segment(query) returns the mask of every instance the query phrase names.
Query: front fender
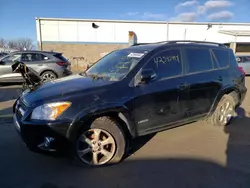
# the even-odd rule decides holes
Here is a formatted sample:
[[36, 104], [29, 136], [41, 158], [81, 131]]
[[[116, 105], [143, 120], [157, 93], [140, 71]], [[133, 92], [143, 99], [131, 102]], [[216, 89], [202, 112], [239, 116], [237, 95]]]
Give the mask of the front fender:
[[106, 115], [112, 113], [117, 113], [118, 117], [126, 124], [127, 128], [132, 136], [136, 135], [135, 130], [136, 132], [135, 127], [131, 118], [131, 114], [126, 106], [116, 103], [107, 103], [103, 104], [85, 109], [78, 113], [69, 127], [66, 135], [67, 139], [72, 140], [74, 140], [77, 133], [82, 126], [89, 126], [87, 125], [83, 125], [85, 124], [94, 117], [97, 117]]

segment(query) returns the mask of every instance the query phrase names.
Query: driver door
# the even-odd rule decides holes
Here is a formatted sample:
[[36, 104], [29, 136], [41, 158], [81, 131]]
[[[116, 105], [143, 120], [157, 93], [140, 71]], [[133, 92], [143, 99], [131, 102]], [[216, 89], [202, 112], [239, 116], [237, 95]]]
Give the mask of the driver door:
[[21, 78], [22, 80], [21, 74], [17, 73], [13, 73], [12, 70], [11, 64], [12, 65], [14, 60], [19, 60], [19, 62], [21, 58], [21, 54], [19, 53], [15, 53], [17, 54], [12, 54], [8, 56], [1, 60], [0, 65], [0, 81], [20, 81]]
[[[145, 70], [152, 70], [156, 76], [151, 80], [146, 83], [140, 84], [135, 87], [134, 90], [135, 95], [133, 115], [135, 123], [137, 126], [137, 130], [140, 135], [146, 134], [149, 132], [154, 132], [172, 125], [174, 123], [185, 119], [185, 106], [189, 96], [189, 88], [185, 81], [185, 77], [183, 76], [183, 72], [181, 54], [179, 49], [172, 49], [159, 52], [154, 56], [149, 61], [141, 70], [141, 72]], [[140, 77], [140, 73], [138, 75], [137, 77]]]

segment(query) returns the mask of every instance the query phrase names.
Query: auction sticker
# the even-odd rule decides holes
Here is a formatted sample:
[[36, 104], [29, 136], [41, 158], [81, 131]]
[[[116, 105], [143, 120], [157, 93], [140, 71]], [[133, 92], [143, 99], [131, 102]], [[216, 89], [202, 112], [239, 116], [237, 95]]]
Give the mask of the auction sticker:
[[140, 58], [145, 54], [143, 53], [130, 53], [127, 57]]

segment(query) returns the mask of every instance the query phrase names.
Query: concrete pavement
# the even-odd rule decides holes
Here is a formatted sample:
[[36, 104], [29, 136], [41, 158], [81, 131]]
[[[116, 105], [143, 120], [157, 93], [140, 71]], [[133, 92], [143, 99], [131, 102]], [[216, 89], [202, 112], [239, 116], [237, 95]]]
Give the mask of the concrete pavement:
[[[130, 156], [120, 164], [103, 168], [84, 168], [71, 163], [63, 157], [54, 157], [37, 154], [30, 152], [21, 141], [11, 121], [0, 123], [0, 159], [1, 163], [0, 168], [0, 188], [68, 188], [97, 187], [105, 188], [122, 187], [126, 188], [131, 187], [140, 187], [195, 188], [232, 188], [237, 187], [250, 188], [250, 121], [249, 117], [250, 107], [250, 100], [248, 96], [241, 108], [237, 109], [239, 116], [227, 128], [221, 128], [208, 125], [198, 122], [141, 138], [134, 141], [132, 145], [133, 147]], [[12, 89], [7, 89], [1, 96], [5, 97], [0, 104], [0, 114], [10, 114], [11, 103], [13, 103], [11, 97], [16, 95], [19, 92]], [[247, 84], [250, 89], [250, 79], [247, 79]]]

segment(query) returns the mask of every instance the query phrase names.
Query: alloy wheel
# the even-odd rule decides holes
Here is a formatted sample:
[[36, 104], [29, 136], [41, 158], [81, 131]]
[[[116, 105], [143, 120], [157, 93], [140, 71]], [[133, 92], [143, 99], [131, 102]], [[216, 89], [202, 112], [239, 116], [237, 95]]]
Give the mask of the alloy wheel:
[[232, 104], [228, 101], [227, 101], [220, 107], [219, 120], [223, 125], [227, 125], [233, 116], [234, 110], [234, 108]]
[[43, 82], [46, 82], [51, 81], [55, 79], [55, 76], [54, 75], [50, 73], [45, 73], [47, 74], [44, 74], [42, 78]]
[[102, 129], [94, 128], [94, 129], [87, 130], [89, 131], [83, 133], [78, 139], [77, 144], [77, 152], [78, 156], [82, 161], [83, 162], [89, 165], [93, 165], [95, 166], [104, 164], [110, 161], [114, 155], [116, 150], [116, 144], [114, 139], [112, 135], [108, 132]]

